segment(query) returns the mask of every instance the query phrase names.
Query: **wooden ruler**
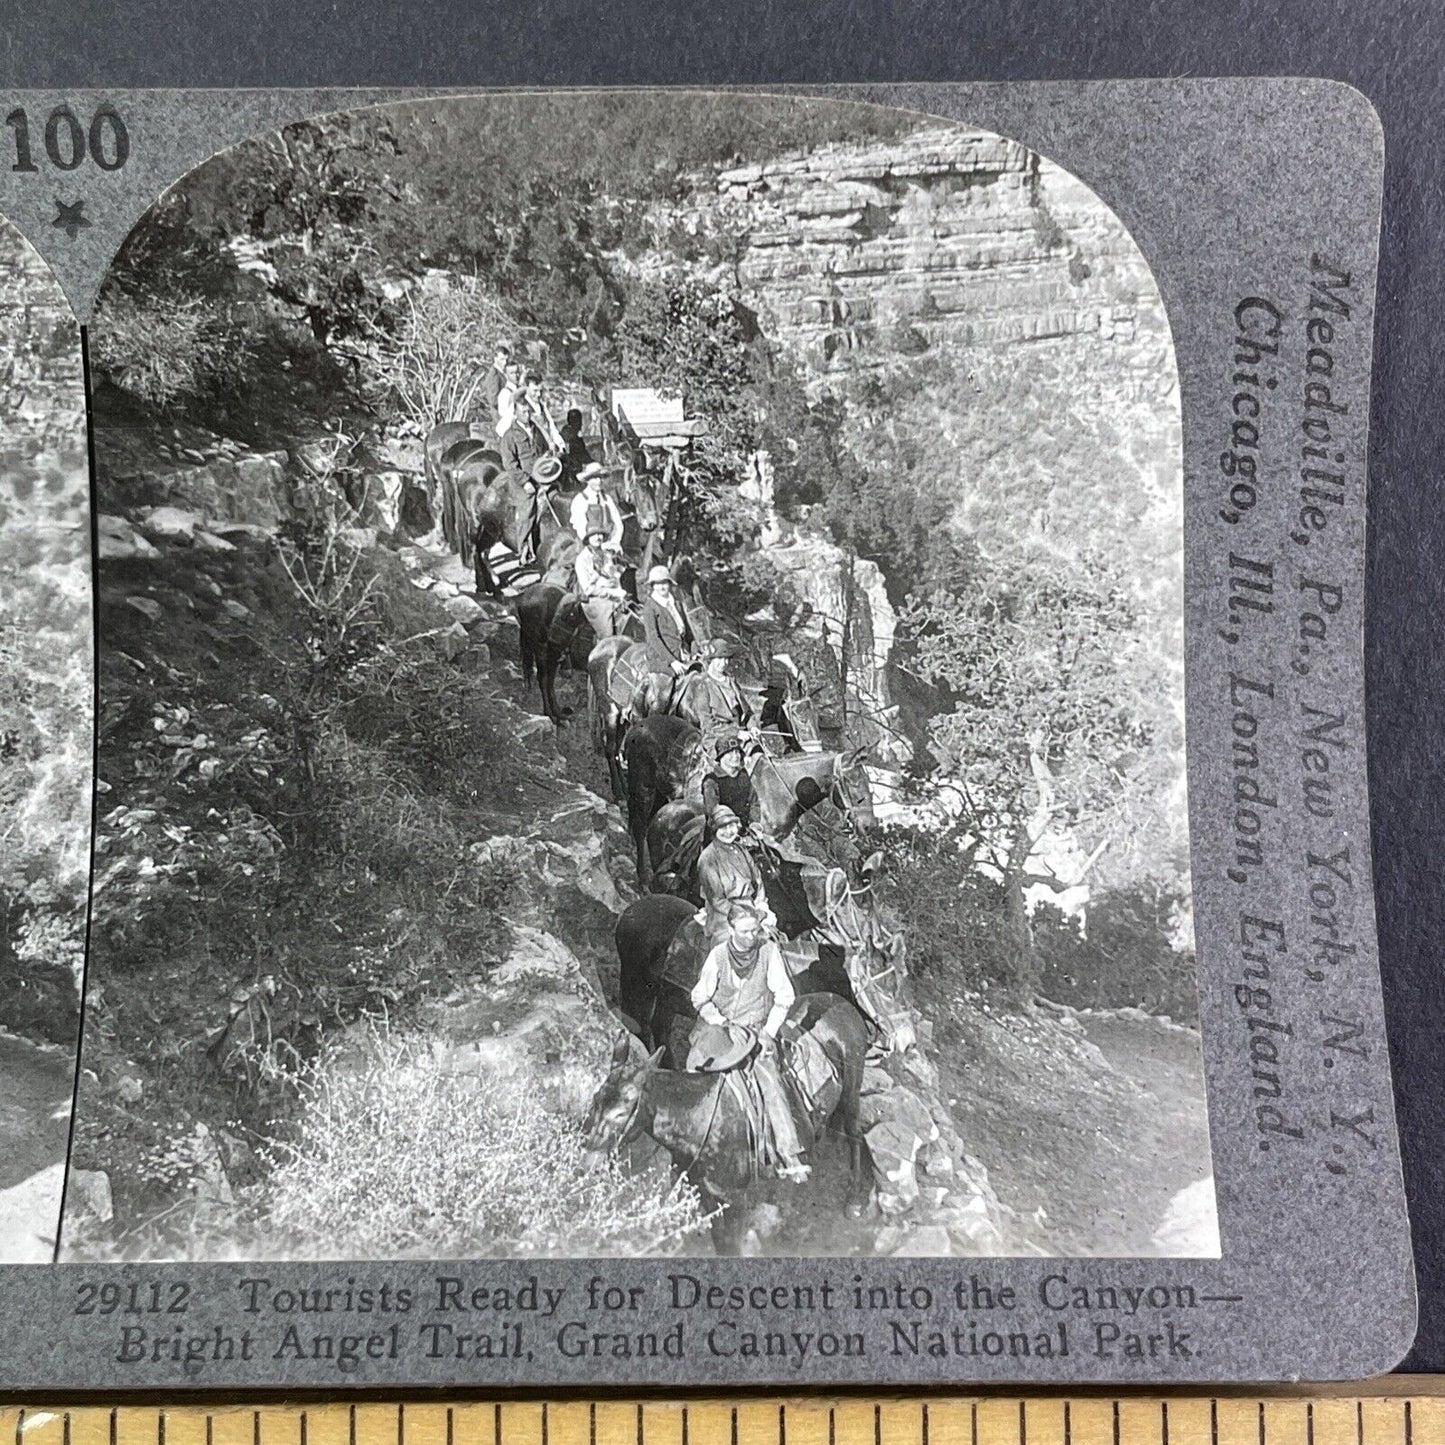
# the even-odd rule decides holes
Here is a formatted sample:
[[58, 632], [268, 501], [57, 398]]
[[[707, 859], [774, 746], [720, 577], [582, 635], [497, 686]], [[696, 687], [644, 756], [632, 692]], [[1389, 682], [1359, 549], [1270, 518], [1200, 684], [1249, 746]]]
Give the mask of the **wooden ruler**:
[[1056, 1397], [819, 1398], [464, 1402], [86, 1406], [78, 1407], [0, 1407], [0, 1445], [229, 1445], [1445, 1445], [1445, 1394], [1404, 1393], [1425, 1383], [1418, 1381], [1380, 1382], [1380, 1394], [1152, 1395], [1061, 1394]]

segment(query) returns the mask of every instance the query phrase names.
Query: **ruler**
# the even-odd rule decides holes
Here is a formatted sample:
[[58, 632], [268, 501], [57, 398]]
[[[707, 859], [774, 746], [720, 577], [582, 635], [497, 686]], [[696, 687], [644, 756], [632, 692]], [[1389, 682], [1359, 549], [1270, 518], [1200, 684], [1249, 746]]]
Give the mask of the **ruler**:
[[1389, 1393], [1355, 1395], [1311, 1393], [1256, 1395], [1072, 1395], [1015, 1397], [698, 1399], [376, 1403], [68, 1406], [0, 1407], [0, 1445], [229, 1445], [1445, 1445], [1445, 1394]]

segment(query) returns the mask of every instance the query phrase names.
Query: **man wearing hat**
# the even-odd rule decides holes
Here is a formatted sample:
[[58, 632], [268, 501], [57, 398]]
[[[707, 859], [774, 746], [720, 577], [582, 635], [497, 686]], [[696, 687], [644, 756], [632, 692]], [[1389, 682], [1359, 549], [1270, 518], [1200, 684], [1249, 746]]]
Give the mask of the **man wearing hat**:
[[522, 516], [517, 519], [517, 534], [512, 543], [520, 561], [533, 562], [541, 551], [541, 522], [544, 511], [551, 508], [555, 518], [555, 508], [552, 504], [561, 476], [561, 464], [554, 456], [545, 455], [536, 460], [523, 484], [523, 490], [526, 500]]
[[571, 501], [569, 518], [572, 529], [584, 543], [595, 530], [604, 533], [605, 545], [615, 551], [622, 549], [623, 521], [616, 503], [603, 487], [604, 468], [598, 463], [589, 461], [577, 474], [584, 487]]
[[620, 633], [623, 613], [629, 598], [621, 583], [620, 568], [615, 554], [606, 548], [607, 535], [602, 529], [594, 529], [586, 536], [584, 548], [578, 555], [574, 564], [577, 590], [585, 614], [598, 640]]
[[754, 907], [738, 901], [727, 910], [727, 936], [709, 951], [690, 997], [699, 1017], [687, 1060], [687, 1068], [715, 1070], [737, 1066], [756, 1048], [751, 1071], [763, 1100], [771, 1159], [781, 1177], [801, 1183], [809, 1176], [795, 1122], [779, 1069], [775, 1050], [777, 1037], [796, 998], [779, 946], [766, 935], [764, 922]]
[[706, 936], [712, 944], [726, 935], [729, 909], [733, 903], [743, 902], [753, 906], [771, 926], [776, 920], [768, 905], [761, 872], [751, 852], [742, 844], [742, 821], [730, 807], [721, 804], [714, 810], [711, 822], [714, 838], [700, 853], [697, 868], [697, 878], [704, 905], [702, 917]]

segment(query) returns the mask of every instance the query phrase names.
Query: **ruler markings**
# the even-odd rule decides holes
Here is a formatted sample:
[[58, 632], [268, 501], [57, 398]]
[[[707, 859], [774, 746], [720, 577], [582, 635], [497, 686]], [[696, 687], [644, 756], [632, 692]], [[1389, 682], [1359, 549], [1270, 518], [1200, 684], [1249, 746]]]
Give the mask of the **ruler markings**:
[[1198, 1397], [1006, 1397], [917, 1399], [773, 1399], [676, 1402], [648, 1400], [365, 1403], [311, 1406], [121, 1407], [0, 1407], [0, 1439], [19, 1445], [1445, 1445], [1445, 1399], [1441, 1396]]

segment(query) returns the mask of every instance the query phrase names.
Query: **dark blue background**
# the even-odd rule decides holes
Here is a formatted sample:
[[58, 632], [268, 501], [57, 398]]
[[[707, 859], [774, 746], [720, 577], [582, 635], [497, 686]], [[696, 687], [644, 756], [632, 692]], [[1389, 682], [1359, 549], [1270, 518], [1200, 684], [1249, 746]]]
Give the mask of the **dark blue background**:
[[0, 41], [0, 85], [11, 87], [577, 84], [1042, 79], [1289, 74], [1348, 80], [1371, 98], [1384, 122], [1387, 170], [1372, 423], [1367, 666], [1370, 769], [1380, 943], [1421, 1289], [1421, 1334], [1407, 1368], [1445, 1369], [1445, 963], [1439, 946], [1445, 910], [1439, 851], [1445, 836], [1445, 571], [1440, 563], [1445, 531], [1436, 466], [1445, 449], [1440, 333], [1445, 321], [1445, 103], [1445, 4], [1440, 0], [1296, 0], [1091, 3], [1087, 0], [975, 0], [971, 3], [850, 3], [846, 0], [609, 0], [520, 0], [509, 7], [464, 0], [227, 0], [221, 5], [184, 0], [73, 0], [43, 8], [33, 0], [8, 0]]

